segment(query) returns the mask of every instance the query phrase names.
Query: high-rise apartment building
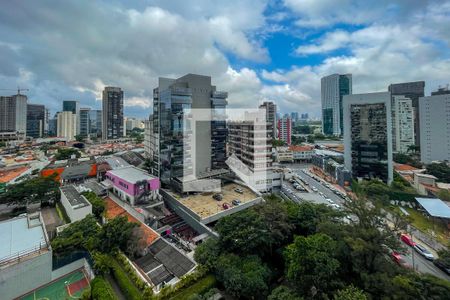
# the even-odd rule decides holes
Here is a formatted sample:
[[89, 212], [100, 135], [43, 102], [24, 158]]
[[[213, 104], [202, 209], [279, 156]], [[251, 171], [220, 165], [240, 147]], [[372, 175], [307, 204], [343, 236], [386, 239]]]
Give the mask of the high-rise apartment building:
[[69, 111], [73, 113], [71, 114], [75, 114], [78, 115], [79, 113], [80, 108], [79, 105], [79, 101], [73, 100], [64, 100], [63, 103], [63, 111]]
[[70, 141], [74, 139], [77, 134], [77, 115], [72, 113], [71, 111], [65, 111], [61, 112], [57, 112], [57, 136], [59, 137], [63, 137]]
[[52, 119], [51, 117], [48, 122], [48, 135], [51, 137], [53, 137], [57, 136], [57, 112]]
[[294, 123], [298, 121], [299, 121], [299, 116], [298, 112], [291, 112], [291, 119], [293, 123]]
[[272, 153], [271, 138], [272, 124], [263, 120], [256, 122], [247, 117], [242, 121], [234, 121], [227, 124], [229, 132], [228, 137], [228, 156], [234, 155], [250, 170], [251, 174], [246, 183], [252, 186], [259, 191], [263, 192], [270, 191], [272, 187], [273, 172], [272, 167]]
[[[208, 172], [217, 165], [224, 163], [225, 144], [226, 138], [224, 124], [220, 118], [214, 119], [214, 117], [224, 113], [227, 102], [228, 93], [217, 91], [215, 86], [211, 85], [211, 77], [192, 74], [188, 74], [177, 79], [159, 78], [159, 84], [153, 93], [154, 102], [153, 109], [153, 140], [152, 144], [154, 148], [153, 155], [153, 174], [161, 178], [164, 183], [168, 183], [174, 178], [180, 178], [193, 175], [198, 176], [202, 173]], [[213, 118], [194, 121], [201, 114], [200, 110], [208, 112]], [[187, 113], [190, 116], [188, 120]]]
[[27, 104], [27, 119], [26, 124], [27, 130], [27, 136], [35, 138], [40, 138], [44, 136], [46, 127], [47, 119], [47, 113], [46, 109], [44, 105], [34, 104]]
[[352, 172], [353, 178], [363, 178], [365, 179], [378, 178], [389, 184], [393, 179], [392, 148], [391, 94], [387, 92], [378, 93], [358, 94], [344, 96], [343, 101], [344, 133], [344, 155], [345, 167]]
[[449, 91], [448, 85], [445, 87], [439, 87], [437, 91], [431, 92], [432, 97], [433, 96], [438, 95], [443, 95], [450, 94], [450, 89]]
[[278, 130], [278, 140], [280, 140], [284, 141], [287, 145], [291, 144], [292, 124], [290, 117], [288, 117], [284, 116], [284, 117], [278, 120], [277, 128]]
[[120, 87], [106, 87], [103, 91], [102, 98], [102, 139], [106, 140], [122, 138], [124, 134], [123, 101], [124, 94]]
[[412, 104], [414, 109], [414, 118], [415, 126], [414, 124], [415, 143], [417, 146], [420, 145], [420, 134], [419, 119], [420, 115], [419, 102], [419, 98], [424, 96], [425, 81], [417, 81], [415, 82], [410, 82], [393, 84], [389, 85], [388, 90], [392, 96], [401, 95], [406, 97], [412, 100]]
[[271, 124], [271, 138], [274, 139], [277, 137], [277, 105], [272, 102], [265, 102], [258, 107], [261, 109], [265, 109], [266, 113], [266, 121]]
[[412, 104], [412, 100], [406, 97], [402, 96], [392, 96], [391, 106], [392, 116], [392, 120], [393, 152], [402, 153], [406, 153], [411, 145], [415, 145], [414, 124], [414, 110]]
[[85, 137], [89, 136], [91, 131], [90, 125], [91, 123], [90, 118], [91, 112], [90, 114], [91, 109], [89, 108], [80, 108], [78, 118], [79, 116], [79, 134], [84, 137]]
[[343, 96], [352, 94], [352, 74], [332, 74], [321, 79], [321, 93], [322, 115], [322, 130], [324, 135], [343, 135]]
[[443, 94], [424, 97], [421, 97], [419, 101], [420, 119], [419, 121], [421, 134], [420, 147], [421, 157], [421, 161], [425, 163], [430, 163], [433, 161], [439, 161], [450, 160], [450, 94]]
[[15, 139], [21, 139], [25, 138], [26, 134], [27, 124], [26, 126], [27, 116], [27, 96], [19, 94], [11, 96], [0, 96], [0, 132], [7, 133], [11, 133]]

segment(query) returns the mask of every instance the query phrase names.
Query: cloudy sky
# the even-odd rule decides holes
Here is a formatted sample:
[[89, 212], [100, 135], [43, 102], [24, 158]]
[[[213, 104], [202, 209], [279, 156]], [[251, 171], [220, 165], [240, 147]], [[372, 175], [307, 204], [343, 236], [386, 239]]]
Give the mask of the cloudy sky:
[[[427, 93], [450, 82], [450, 0], [363, 0], [226, 0], [114, 0], [108, 1], [96, 0], [50, 1], [0, 0], [0, 89], [29, 88], [29, 102], [46, 104], [53, 113], [61, 109], [63, 99], [78, 99], [84, 107], [101, 108], [101, 91], [105, 85], [121, 86], [125, 92], [125, 112], [127, 116], [147, 117], [152, 109], [152, 91], [159, 77], [175, 77], [190, 73], [197, 73], [211, 76], [218, 89], [228, 91], [230, 107], [255, 107], [264, 100], [275, 100], [282, 112], [298, 111], [320, 116], [320, 77], [334, 73], [353, 73], [354, 93], [386, 90], [388, 83], [419, 80], [425, 80]], [[11, 95], [12, 91], [0, 90], [0, 95]]]

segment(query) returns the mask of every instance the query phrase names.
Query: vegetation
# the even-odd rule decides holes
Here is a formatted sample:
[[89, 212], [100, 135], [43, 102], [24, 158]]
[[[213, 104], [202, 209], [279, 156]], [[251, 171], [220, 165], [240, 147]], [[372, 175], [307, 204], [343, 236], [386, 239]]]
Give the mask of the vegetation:
[[7, 189], [5, 193], [0, 194], [0, 204], [24, 206], [35, 203], [42, 203], [46, 202], [51, 203], [56, 203], [60, 198], [59, 183], [55, 182], [53, 175], [48, 177], [38, 177], [29, 179], [17, 184], [7, 186]]
[[79, 135], [75, 135], [75, 137], [74, 137], [76, 141], [81, 143], [84, 142], [85, 138], [85, 136]]
[[450, 168], [447, 164], [443, 162], [444, 163], [432, 163], [426, 166], [427, 172], [428, 174], [435, 175], [433, 176], [437, 177], [437, 180], [441, 182], [450, 183]]
[[96, 300], [114, 300], [118, 299], [111, 286], [107, 280], [105, 280], [105, 278], [101, 276], [97, 276], [91, 281], [90, 285], [91, 287], [91, 299]]
[[6, 147], [6, 143], [1, 141], [0, 142], [0, 148], [5, 147]]
[[282, 140], [273, 139], [271, 142], [271, 143], [273, 147], [277, 147], [286, 146], [286, 142]]
[[72, 148], [59, 148], [57, 151], [56, 155], [55, 153], [55, 159], [58, 160], [63, 160], [70, 159], [74, 154], [76, 158], [77, 158], [81, 157], [81, 153], [76, 149]]
[[422, 163], [416, 158], [410, 155], [403, 153], [395, 153], [393, 156], [393, 158], [394, 162], [402, 164], [407, 164], [417, 168], [422, 168]]
[[300, 145], [305, 142], [306, 142], [306, 139], [303, 137], [292, 136], [292, 144], [295, 145]]
[[308, 125], [298, 125], [300, 126], [296, 126], [293, 128], [293, 132], [299, 134], [312, 134], [313, 132], [313, 128]]
[[64, 208], [60, 202], [58, 202], [55, 207], [58, 215], [59, 216], [61, 220], [63, 220], [65, 224], [67, 224], [71, 222], [71, 221], [66, 212]]
[[211, 290], [216, 291], [212, 288], [216, 285], [216, 279], [212, 274], [206, 276], [195, 283], [186, 288], [179, 291], [173, 296], [169, 299], [176, 300], [185, 300], [198, 299], [202, 299], [202, 296], [206, 300], [206, 293]]
[[105, 203], [102, 198], [98, 197], [94, 192], [84, 192], [83, 194], [90, 203], [91, 203], [92, 207], [92, 211], [97, 220], [101, 221], [105, 211], [106, 207]]
[[144, 138], [144, 130], [139, 128], [133, 128], [130, 134], [130, 137], [138, 144], [143, 142]]
[[141, 293], [137, 287], [134, 284], [123, 269], [115, 259], [111, 257], [110, 263], [113, 276], [124, 295], [125, 295], [126, 299], [134, 300], [138, 300], [142, 299]]
[[[218, 281], [232, 297], [244, 299], [311, 299], [439, 299], [447, 297], [450, 292], [450, 285], [446, 282], [430, 275], [420, 275], [398, 266], [390, 259], [389, 249], [401, 251], [402, 247], [395, 234], [383, 220], [384, 216], [380, 208], [371, 204], [363, 197], [358, 201], [349, 202], [343, 212], [333, 210], [324, 205], [319, 205], [308, 203], [295, 204], [283, 202], [275, 197], [266, 197], [266, 203], [223, 218], [215, 226], [220, 238], [209, 240], [197, 247], [194, 257], [201, 267], [215, 274]], [[358, 221], [353, 221], [348, 224], [343, 221], [345, 214], [355, 215]]]

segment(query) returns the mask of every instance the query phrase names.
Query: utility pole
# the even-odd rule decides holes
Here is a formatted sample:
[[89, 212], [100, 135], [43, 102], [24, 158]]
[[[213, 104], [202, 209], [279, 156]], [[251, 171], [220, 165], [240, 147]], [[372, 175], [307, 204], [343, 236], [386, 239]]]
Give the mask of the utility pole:
[[[415, 252], [413, 248], [413, 246], [411, 250], [412, 256], [412, 262], [413, 270], [416, 271], [415, 260]], [[411, 240], [412, 244], [414, 245], [413, 237], [412, 232], [412, 228], [408, 223], [407, 227], [408, 225], [408, 230]]]

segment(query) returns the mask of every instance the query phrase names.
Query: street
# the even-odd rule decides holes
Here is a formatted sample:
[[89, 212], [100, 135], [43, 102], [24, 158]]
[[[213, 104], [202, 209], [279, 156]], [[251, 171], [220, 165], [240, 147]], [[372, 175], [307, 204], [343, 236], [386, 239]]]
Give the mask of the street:
[[[301, 185], [308, 191], [306, 192], [296, 190], [292, 184], [287, 180], [284, 181], [282, 191], [287, 197], [298, 203], [301, 201], [310, 201], [317, 204], [331, 204], [325, 198], [331, 199], [333, 203], [337, 204], [342, 208], [345, 201], [343, 198], [336, 194], [324, 184], [327, 184], [320, 179], [316, 180], [311, 176], [315, 176], [307, 171], [304, 167], [302, 168], [298, 168], [290, 167], [298, 176], [303, 182], [308, 183]], [[418, 253], [411, 247], [404, 244], [407, 249], [406, 253], [401, 254], [410, 265], [413, 265], [413, 250], [414, 252], [414, 267], [416, 271], [423, 273], [428, 273], [445, 280], [450, 280], [450, 277], [438, 268], [430, 261], [426, 259]], [[313, 191], [313, 188], [317, 189], [317, 193]]]

